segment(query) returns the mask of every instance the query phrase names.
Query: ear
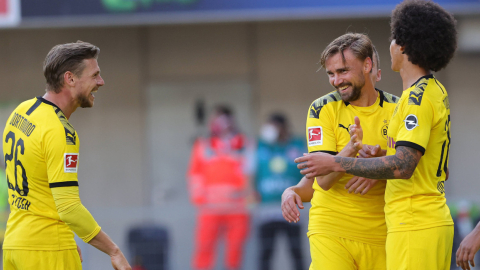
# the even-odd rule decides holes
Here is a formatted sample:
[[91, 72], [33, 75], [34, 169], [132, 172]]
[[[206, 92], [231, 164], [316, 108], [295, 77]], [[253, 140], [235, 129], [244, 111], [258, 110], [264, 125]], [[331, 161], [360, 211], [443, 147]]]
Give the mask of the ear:
[[66, 72], [65, 72], [63, 77], [64, 81], [64, 84], [73, 87], [75, 84], [76, 78], [74, 74], [72, 72], [68, 71]]
[[377, 74], [376, 80], [378, 83], [381, 79], [381, 69], [378, 69]]
[[364, 72], [366, 73], [370, 73], [373, 67], [372, 59], [369, 57], [367, 57], [364, 62]]

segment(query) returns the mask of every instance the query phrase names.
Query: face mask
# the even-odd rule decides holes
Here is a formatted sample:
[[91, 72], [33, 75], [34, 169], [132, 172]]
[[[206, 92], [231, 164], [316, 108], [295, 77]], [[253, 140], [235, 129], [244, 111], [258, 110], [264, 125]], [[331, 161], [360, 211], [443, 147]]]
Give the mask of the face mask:
[[279, 131], [278, 130], [274, 125], [270, 124], [265, 124], [261, 129], [261, 135], [260, 133], [261, 139], [270, 144], [275, 143], [278, 139], [279, 135]]

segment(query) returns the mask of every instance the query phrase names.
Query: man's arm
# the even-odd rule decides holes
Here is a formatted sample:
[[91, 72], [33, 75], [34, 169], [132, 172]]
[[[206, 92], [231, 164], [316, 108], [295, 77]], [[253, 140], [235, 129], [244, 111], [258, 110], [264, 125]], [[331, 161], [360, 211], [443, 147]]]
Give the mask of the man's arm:
[[91, 244], [109, 255], [110, 255], [114, 269], [125, 270], [132, 269], [122, 253], [109, 237], [103, 232], [90, 213], [82, 204], [79, 195], [78, 186], [69, 186], [67, 187], [51, 187], [52, 193], [60, 219], [64, 222], [85, 242]]
[[[333, 172], [329, 174], [328, 175], [316, 177], [316, 180], [318, 184], [322, 189], [326, 191], [330, 189], [335, 183], [345, 175], [345, 172]], [[358, 151], [350, 144], [352, 143], [348, 143], [347, 146], [342, 149], [336, 156], [343, 157], [354, 157], [356, 156]]]
[[[364, 195], [368, 193], [376, 184], [380, 180], [364, 178], [364, 177], [355, 176], [349, 180], [345, 186], [345, 189], [348, 189], [349, 194], [353, 192], [356, 194], [360, 193], [360, 195]], [[379, 144], [375, 145], [376, 146], [363, 144], [363, 148], [358, 151], [358, 158], [370, 158], [381, 157], [386, 155], [386, 150], [382, 150]]]
[[327, 154], [319, 153], [311, 154], [295, 159], [295, 163], [302, 163], [297, 166], [301, 170], [301, 173], [308, 178], [319, 176], [326, 175], [332, 172], [345, 172], [354, 175], [372, 179], [409, 179], [412, 175], [422, 155], [421, 151], [405, 146], [397, 146], [395, 155], [383, 157], [366, 159], [349, 158], [345, 157], [333, 156]]
[[105, 232], [101, 231], [88, 243], [91, 245], [110, 256], [112, 265], [116, 270], [131, 270], [131, 266], [130, 266], [122, 252], [114, 242], [110, 238]]
[[[360, 121], [358, 117], [354, 117], [355, 124], [351, 126], [354, 127], [349, 132], [351, 137], [349, 143], [335, 156], [344, 157], [356, 157], [357, 153], [362, 150], [363, 146], [362, 139], [363, 141], [363, 131], [360, 125]], [[317, 177], [316, 180], [320, 187], [325, 190], [329, 190], [336, 182], [344, 176], [345, 172], [333, 172], [327, 175]]]
[[470, 270], [469, 262], [472, 267], [475, 267], [474, 258], [476, 254], [480, 248], [480, 221], [472, 232], [467, 235], [463, 240], [460, 245], [456, 253], [456, 264], [464, 270]]
[[303, 202], [308, 202], [312, 199], [314, 191], [312, 186], [315, 179], [309, 179], [304, 176], [297, 185], [287, 188], [282, 195], [282, 201], [281, 206], [283, 217], [289, 222], [299, 222], [300, 213], [297, 208], [297, 204], [300, 209], [304, 209]]
[[374, 179], [407, 179], [411, 178], [422, 155], [420, 151], [410, 147], [402, 146], [398, 146], [396, 149], [396, 155], [370, 159], [351, 159], [336, 157], [334, 162], [338, 164], [336, 170], [345, 171], [348, 173], [359, 176]]

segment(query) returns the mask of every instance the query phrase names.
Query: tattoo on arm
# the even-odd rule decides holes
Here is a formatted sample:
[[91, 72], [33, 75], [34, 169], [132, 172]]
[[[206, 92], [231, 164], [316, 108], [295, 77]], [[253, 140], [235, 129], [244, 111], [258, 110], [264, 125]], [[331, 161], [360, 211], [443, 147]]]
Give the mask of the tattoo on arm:
[[419, 151], [410, 147], [400, 146], [396, 148], [396, 155], [377, 158], [364, 159], [335, 157], [335, 162], [340, 164], [340, 165], [347, 173], [358, 176], [374, 179], [407, 179], [411, 177], [422, 155]]

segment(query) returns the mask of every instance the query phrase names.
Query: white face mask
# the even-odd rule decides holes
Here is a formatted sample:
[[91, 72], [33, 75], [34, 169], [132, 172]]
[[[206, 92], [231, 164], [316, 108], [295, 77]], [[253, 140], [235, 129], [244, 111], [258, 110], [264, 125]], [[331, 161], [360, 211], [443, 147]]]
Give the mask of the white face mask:
[[266, 124], [262, 126], [260, 134], [261, 138], [266, 142], [272, 144], [270, 143], [274, 143], [278, 140], [279, 136], [279, 132], [277, 128], [274, 125], [270, 124]]

